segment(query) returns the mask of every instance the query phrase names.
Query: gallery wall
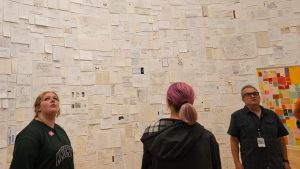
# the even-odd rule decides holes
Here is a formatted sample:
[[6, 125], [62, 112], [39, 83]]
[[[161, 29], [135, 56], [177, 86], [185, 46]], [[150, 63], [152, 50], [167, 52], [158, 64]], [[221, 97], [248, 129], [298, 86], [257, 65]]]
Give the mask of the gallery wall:
[[57, 121], [66, 131], [70, 137], [74, 151], [76, 169], [140, 169], [143, 146], [139, 140], [146, 126], [160, 118], [169, 116], [165, 101], [165, 95], [167, 88], [172, 82], [183, 81], [193, 86], [197, 96], [195, 106], [199, 115], [199, 122], [214, 133], [220, 145], [223, 169], [233, 169], [229, 138], [226, 134], [232, 112], [243, 106], [239, 93], [242, 85], [251, 84], [258, 87], [257, 68], [263, 68], [300, 65], [300, 0], [294, 0], [135, 0], [0, 0], [0, 7], [0, 169], [9, 169], [16, 134], [34, 118], [33, 103], [39, 93], [46, 90], [54, 90], [60, 95], [61, 113]]

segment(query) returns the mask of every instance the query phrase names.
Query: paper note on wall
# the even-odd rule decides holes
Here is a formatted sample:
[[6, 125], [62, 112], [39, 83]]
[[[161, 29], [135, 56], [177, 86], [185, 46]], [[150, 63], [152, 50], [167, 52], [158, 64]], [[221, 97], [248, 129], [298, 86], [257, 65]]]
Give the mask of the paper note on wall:
[[35, 62], [33, 63], [34, 67], [34, 74], [35, 74], [40, 77], [44, 76], [48, 77], [49, 76], [54, 76], [55, 73], [54, 72], [55, 68], [54, 70], [54, 64], [50, 62]]
[[0, 69], [0, 74], [11, 74], [12, 69], [11, 66], [11, 59], [4, 58], [0, 58], [0, 66], [1, 64]]
[[100, 140], [97, 143], [97, 148], [100, 149], [106, 148], [121, 147], [121, 140], [120, 129], [111, 129], [107, 130], [100, 130], [97, 135], [97, 140]]
[[111, 129], [112, 127], [112, 119], [110, 118], [102, 118], [100, 121], [100, 129]]
[[31, 87], [29, 86], [17, 86], [17, 90], [16, 97], [17, 97], [16, 104], [16, 108], [25, 107], [30, 107], [32, 106], [31, 101], [32, 98], [31, 93]]
[[87, 137], [89, 136], [77, 136], [73, 145], [74, 147], [74, 152], [78, 155], [86, 155], [87, 151], [87, 143], [88, 145], [87, 141], [88, 143], [87, 139], [88, 139]]
[[7, 125], [6, 127], [7, 123], [3, 122], [3, 124], [1, 121], [0, 126], [0, 131], [1, 129], [0, 136], [0, 149], [3, 148], [7, 147], [7, 139], [6, 141], [7, 135], [5, 134], [7, 134], [6, 130], [7, 132]]

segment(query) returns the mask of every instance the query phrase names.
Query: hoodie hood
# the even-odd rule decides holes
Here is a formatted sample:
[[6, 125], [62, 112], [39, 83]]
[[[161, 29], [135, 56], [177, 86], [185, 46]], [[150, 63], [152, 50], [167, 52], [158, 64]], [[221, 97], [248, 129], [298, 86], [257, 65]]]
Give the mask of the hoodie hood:
[[[147, 128], [141, 139], [144, 145], [144, 148], [148, 150], [151, 154], [165, 160], [173, 160], [185, 156], [192, 149], [199, 139], [205, 130], [203, 126], [198, 123], [192, 124], [194, 125], [189, 125], [181, 120], [169, 119], [162, 119], [154, 125]], [[158, 128], [158, 130], [153, 132], [148, 131], [152, 128]], [[165, 125], [162, 127], [160, 127], [161, 123]], [[168, 124], [167, 127], [165, 124]]]

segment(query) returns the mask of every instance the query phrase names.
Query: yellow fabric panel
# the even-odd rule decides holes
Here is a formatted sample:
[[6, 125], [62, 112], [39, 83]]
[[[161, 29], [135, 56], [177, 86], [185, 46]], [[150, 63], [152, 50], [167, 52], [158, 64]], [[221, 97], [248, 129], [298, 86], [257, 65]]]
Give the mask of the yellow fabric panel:
[[291, 83], [294, 84], [300, 84], [300, 66], [296, 66], [294, 67], [290, 67], [290, 75]]

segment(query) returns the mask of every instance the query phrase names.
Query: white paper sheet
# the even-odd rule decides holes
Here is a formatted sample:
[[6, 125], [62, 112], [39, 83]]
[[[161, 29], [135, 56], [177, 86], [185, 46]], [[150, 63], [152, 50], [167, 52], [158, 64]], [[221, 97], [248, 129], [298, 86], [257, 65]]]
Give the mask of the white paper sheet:
[[102, 118], [100, 121], [100, 129], [111, 129], [112, 127], [112, 118]]
[[3, 7], [4, 7], [3, 11], [4, 13], [3, 17], [4, 21], [15, 22], [17, 23], [19, 18], [19, 8], [18, 10], [19, 6], [18, 3], [11, 1], [3, 1], [4, 3]]
[[0, 69], [0, 74], [11, 74], [12, 69], [11, 66], [11, 59], [4, 58], [0, 58], [0, 66], [1, 64]]
[[[16, 89], [17, 89], [16, 98], [17, 98], [16, 103], [16, 108], [27, 107], [32, 107], [32, 103], [31, 101], [32, 97], [31, 95], [32, 91], [30, 86], [17, 86]], [[20, 114], [20, 119], [23, 119], [24, 117], [23, 118]], [[24, 113], [19, 113], [22, 114]]]
[[33, 63], [34, 67], [34, 74], [35, 74], [40, 77], [46, 76], [46, 77], [50, 76], [54, 76], [55, 72], [54, 71], [54, 64], [50, 62], [46, 62], [38, 61]]
[[[8, 48], [0, 47], [0, 58], [10, 58], [11, 57], [10, 54], [10, 49]], [[1, 44], [1, 40], [0, 42]]]
[[80, 60], [84, 60], [91, 61], [93, 60], [93, 52], [91, 51], [80, 50]]
[[108, 148], [121, 147], [121, 138], [120, 129], [110, 129], [108, 130], [100, 130], [97, 135], [97, 141], [98, 139], [97, 148], [99, 149]]
[[30, 74], [18, 74], [17, 77], [17, 84], [20, 85], [28, 85], [32, 84], [32, 75]]
[[95, 73], [93, 72], [81, 72], [80, 76], [81, 85], [93, 85], [95, 84], [96, 76], [95, 78]]

